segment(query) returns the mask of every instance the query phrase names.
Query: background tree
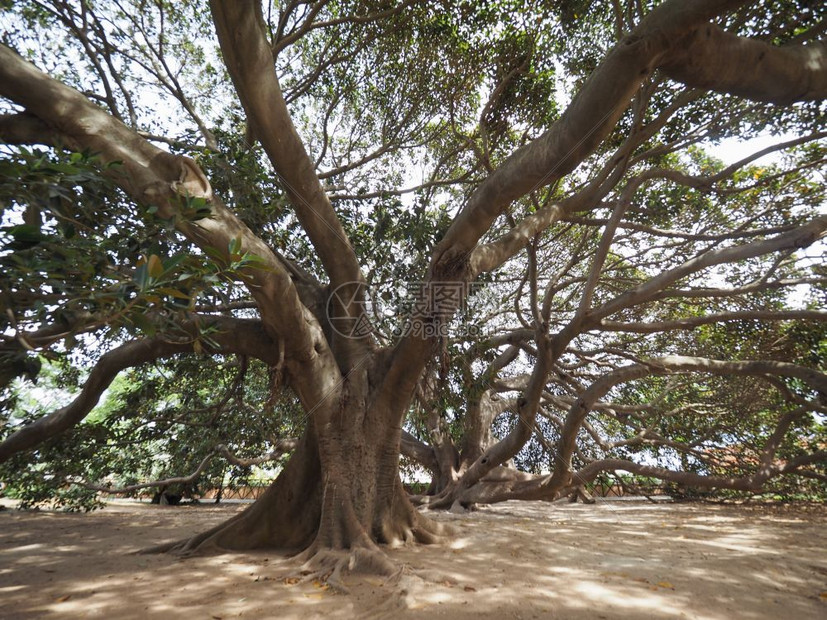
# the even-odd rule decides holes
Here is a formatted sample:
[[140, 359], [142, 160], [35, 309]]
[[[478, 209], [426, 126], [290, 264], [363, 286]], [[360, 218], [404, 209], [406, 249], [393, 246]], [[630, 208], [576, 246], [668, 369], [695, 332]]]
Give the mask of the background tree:
[[[819, 241], [827, 227], [823, 214], [823, 106], [827, 83], [822, 11], [815, 3], [672, 0], [655, 6], [536, 3], [323, 2], [262, 5], [254, 1], [165, 3], [138, 1], [113, 3], [29, 2], [8, 6], [0, 58], [0, 94], [8, 103], [0, 127], [8, 158], [4, 187], [4, 346], [12, 374], [33, 374], [28, 351], [60, 358], [79, 347], [103, 352], [73, 403], [11, 431], [0, 446], [0, 461], [30, 449], [79, 423], [119, 371], [184, 354], [255, 357], [270, 366], [273, 382], [304, 411], [302, 434], [291, 457], [264, 497], [237, 518], [173, 547], [182, 551], [269, 546], [303, 551], [323, 572], [357, 566], [391, 570], [376, 544], [434, 540], [442, 529], [412, 506], [398, 476], [400, 448], [436, 472], [432, 507], [515, 498], [555, 498], [605, 471], [626, 470], [692, 485], [753, 489], [782, 473], [824, 477], [820, 431], [827, 380], [815, 358], [781, 342], [752, 350], [758, 336], [803, 329], [819, 340], [821, 265], [800, 252]], [[775, 168], [751, 166], [758, 153], [726, 167], [704, 155], [699, 144], [768, 129], [792, 135], [768, 150], [788, 153]], [[535, 436], [550, 455], [548, 475], [519, 474], [507, 466]], [[673, 450], [685, 470], [630, 458], [633, 450]], [[738, 469], [721, 474], [720, 447], [740, 450]], [[743, 416], [732, 410], [744, 393], [755, 394]], [[195, 381], [199, 372], [180, 363], [175, 370]], [[768, 382], [772, 390], [755, 391], [746, 381]], [[704, 407], [716, 413], [714, 423], [696, 415]], [[788, 294], [804, 284], [803, 303]]]

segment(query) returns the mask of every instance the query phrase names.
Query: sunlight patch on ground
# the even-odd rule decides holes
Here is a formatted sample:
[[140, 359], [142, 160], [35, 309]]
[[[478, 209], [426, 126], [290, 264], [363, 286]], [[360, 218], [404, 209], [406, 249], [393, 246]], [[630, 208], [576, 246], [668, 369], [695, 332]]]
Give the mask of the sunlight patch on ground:
[[693, 504], [663, 506], [640, 503], [589, 506], [527, 502], [509, 502], [462, 515], [437, 513], [434, 519], [462, 527], [462, 536], [437, 545], [404, 547], [389, 552], [390, 559], [405, 569], [399, 581], [358, 574], [343, 577], [352, 594], [344, 596], [311, 581], [299, 581], [296, 561], [271, 552], [237, 553], [181, 559], [170, 555], [135, 556], [128, 553], [164, 540], [177, 540], [212, 526], [234, 514], [232, 510], [156, 510], [144, 507], [83, 515], [0, 513], [0, 542], [4, 563], [0, 573], [1, 618], [36, 617], [47, 614], [59, 617], [140, 618], [233, 618], [423, 620], [442, 617], [454, 620], [498, 620], [505, 618], [580, 620], [649, 618], [669, 620], [683, 616], [708, 620], [822, 617], [827, 609], [827, 560], [823, 556], [827, 519], [824, 512], [802, 515]]
[[40, 543], [33, 544], [25, 545], [13, 547], [8, 551], [12, 551], [16, 553], [29, 553], [36, 550], [44, 549], [44, 545]]
[[[580, 594], [580, 598], [575, 598], [583, 609], [593, 607], [596, 601], [610, 601], [613, 607], [621, 608], [627, 611], [636, 611], [642, 615], [648, 610], [657, 609], [661, 614], [678, 616], [687, 610], [681, 606], [674, 606], [664, 597], [659, 595], [655, 592], [647, 592], [639, 588], [635, 591], [634, 596], [630, 596], [626, 588], [591, 582], [586, 582], [574, 586], [575, 591]], [[649, 586], [656, 590], [658, 586]]]
[[450, 541], [447, 546], [451, 549], [459, 550], [464, 549], [468, 547], [472, 544], [469, 538], [461, 538]]

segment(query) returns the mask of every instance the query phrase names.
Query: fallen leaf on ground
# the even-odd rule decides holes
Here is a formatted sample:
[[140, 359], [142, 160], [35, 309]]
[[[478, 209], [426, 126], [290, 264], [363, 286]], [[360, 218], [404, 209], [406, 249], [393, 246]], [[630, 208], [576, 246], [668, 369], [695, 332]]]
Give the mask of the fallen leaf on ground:
[[664, 588], [674, 589], [674, 585], [667, 581], [661, 581], [657, 583], [658, 586]]

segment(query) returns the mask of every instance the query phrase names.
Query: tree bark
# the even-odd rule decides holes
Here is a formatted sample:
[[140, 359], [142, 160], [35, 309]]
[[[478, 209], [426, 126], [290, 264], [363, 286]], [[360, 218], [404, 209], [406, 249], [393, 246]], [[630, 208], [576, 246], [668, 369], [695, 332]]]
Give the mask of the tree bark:
[[242, 514], [212, 529], [185, 540], [153, 548], [146, 551], [171, 551], [187, 554], [233, 549], [274, 548], [292, 553], [301, 552], [307, 570], [318, 573], [339, 587], [342, 571], [365, 571], [389, 574], [395, 570], [379, 546], [434, 542], [451, 531], [416, 511], [407, 496], [398, 474], [400, 426], [389, 421], [387, 400], [366, 398], [365, 382], [348, 381], [344, 397], [325, 423], [312, 420], [286, 467], [263, 496]]

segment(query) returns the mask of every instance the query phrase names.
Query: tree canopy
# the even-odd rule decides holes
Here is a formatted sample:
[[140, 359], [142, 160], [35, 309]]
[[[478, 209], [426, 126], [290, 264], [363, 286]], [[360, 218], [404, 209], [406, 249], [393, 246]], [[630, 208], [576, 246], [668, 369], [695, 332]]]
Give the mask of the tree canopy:
[[[229, 471], [242, 478], [253, 463], [276, 462], [280, 475], [263, 497], [239, 518], [173, 546], [181, 551], [268, 546], [302, 551], [318, 565], [387, 567], [376, 544], [433, 540], [444, 532], [414, 504], [443, 508], [514, 499], [556, 499], [617, 471], [665, 481], [684, 492], [697, 488], [824, 495], [827, 462], [824, 232], [827, 70], [824, 6], [808, 0], [617, 2], [278, 1], [32, 0], [2, 3], [0, 61], [0, 267], [3, 416], [0, 449], [3, 476], [36, 500], [57, 494], [72, 506], [109, 484], [135, 491], [149, 479], [220, 485]], [[400, 480], [401, 467], [430, 473], [431, 485], [411, 497]], [[75, 391], [55, 409], [30, 386], [39, 374], [47, 387]], [[714, 157], [713, 146], [737, 138], [746, 146], [729, 162]], [[747, 138], [772, 136], [768, 147], [751, 149]]]

